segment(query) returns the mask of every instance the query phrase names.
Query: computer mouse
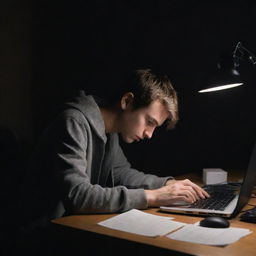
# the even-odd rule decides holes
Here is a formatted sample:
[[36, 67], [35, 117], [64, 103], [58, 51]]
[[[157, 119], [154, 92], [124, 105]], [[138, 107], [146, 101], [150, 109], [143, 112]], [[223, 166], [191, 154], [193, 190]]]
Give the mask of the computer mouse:
[[216, 228], [228, 228], [230, 225], [229, 221], [221, 217], [217, 216], [209, 216], [211, 217], [206, 217], [206, 218], [200, 221], [199, 225], [203, 227]]

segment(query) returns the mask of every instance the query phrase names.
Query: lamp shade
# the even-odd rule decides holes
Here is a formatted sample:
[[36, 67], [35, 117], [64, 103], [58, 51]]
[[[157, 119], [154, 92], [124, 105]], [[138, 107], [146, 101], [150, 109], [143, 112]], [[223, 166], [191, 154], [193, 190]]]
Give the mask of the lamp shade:
[[240, 76], [240, 74], [238, 70], [234, 68], [227, 70], [218, 70], [207, 82], [207, 83], [206, 87], [200, 90], [199, 93], [202, 93], [216, 91], [227, 89], [243, 85], [243, 82]]
[[205, 87], [198, 92], [201, 93], [216, 91], [232, 88], [238, 86], [243, 85], [243, 82], [240, 75], [238, 68], [239, 65], [237, 65], [235, 59], [231, 56], [227, 56], [227, 55], [222, 57], [220, 62], [218, 63], [216, 71], [208, 78], [205, 84]]
[[245, 60], [249, 62], [254, 65], [256, 65], [256, 55], [243, 46], [241, 42], [238, 42], [231, 56], [226, 54], [222, 56], [221, 60], [217, 66], [217, 70], [211, 78], [207, 80], [206, 87], [197, 92], [202, 93], [216, 91], [227, 89], [243, 85], [243, 82], [240, 76], [238, 69], [241, 60]]

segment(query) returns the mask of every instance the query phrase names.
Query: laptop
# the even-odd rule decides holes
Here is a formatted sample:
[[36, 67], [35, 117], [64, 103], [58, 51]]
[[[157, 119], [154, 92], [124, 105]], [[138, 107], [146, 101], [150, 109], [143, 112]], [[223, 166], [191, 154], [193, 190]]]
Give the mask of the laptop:
[[[197, 205], [193, 204], [184, 204], [168, 206], [160, 206], [160, 210], [164, 212], [177, 213], [189, 215], [218, 216], [229, 218], [236, 216], [247, 203], [251, 197], [251, 194], [256, 183], [256, 145], [255, 143], [250, 159], [249, 164], [242, 183], [240, 186], [231, 185], [227, 184], [221, 185], [209, 185], [204, 188], [211, 194], [212, 190], [215, 194], [215, 191], [221, 195], [229, 195], [228, 204], [223, 207], [207, 207], [207, 209], [198, 207], [198, 204], [209, 199], [203, 199], [196, 203]], [[222, 200], [218, 200], [219, 202]]]

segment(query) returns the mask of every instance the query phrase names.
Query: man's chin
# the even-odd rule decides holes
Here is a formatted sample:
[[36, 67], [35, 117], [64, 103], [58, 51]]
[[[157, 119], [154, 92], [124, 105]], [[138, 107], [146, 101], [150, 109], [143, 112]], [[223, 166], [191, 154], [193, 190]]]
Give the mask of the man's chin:
[[124, 142], [130, 144], [128, 143], [133, 143], [134, 141], [134, 139], [129, 138], [125, 137], [125, 139], [123, 136], [122, 138]]

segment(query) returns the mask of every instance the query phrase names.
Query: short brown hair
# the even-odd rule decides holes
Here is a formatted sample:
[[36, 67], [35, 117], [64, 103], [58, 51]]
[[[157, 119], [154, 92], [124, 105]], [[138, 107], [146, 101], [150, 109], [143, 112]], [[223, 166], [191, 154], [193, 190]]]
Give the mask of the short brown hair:
[[179, 119], [178, 114], [178, 101], [177, 94], [172, 85], [169, 79], [166, 75], [159, 75], [155, 74], [149, 69], [139, 69], [135, 71], [135, 83], [131, 91], [134, 95], [134, 110], [142, 107], [146, 107], [156, 100], [160, 100], [166, 107], [170, 114], [170, 117], [167, 121], [167, 129], [173, 128]]
[[119, 77], [118, 74], [109, 83], [114, 88], [110, 91], [107, 87], [103, 88], [100, 92], [97, 92], [98, 96], [103, 99], [102, 105], [110, 107], [118, 103], [125, 93], [130, 92], [134, 93], [134, 101], [133, 108], [134, 110], [145, 107], [149, 106], [152, 102], [156, 100], [160, 100], [166, 107], [170, 115], [167, 121], [167, 129], [173, 128], [179, 119], [178, 114], [178, 100], [176, 92], [173, 87], [169, 79], [166, 75], [162, 75], [155, 73], [153, 73], [151, 69], [136, 69], [138, 70], [129, 71]]

